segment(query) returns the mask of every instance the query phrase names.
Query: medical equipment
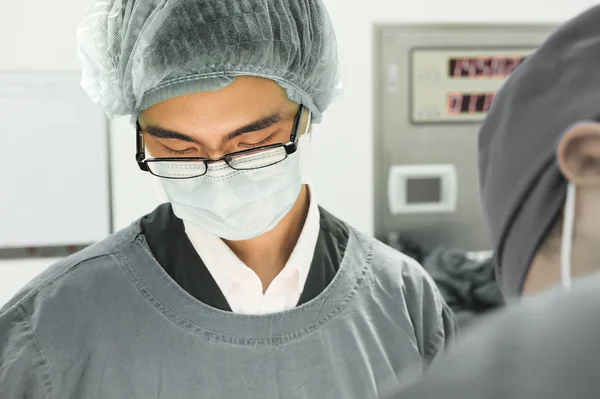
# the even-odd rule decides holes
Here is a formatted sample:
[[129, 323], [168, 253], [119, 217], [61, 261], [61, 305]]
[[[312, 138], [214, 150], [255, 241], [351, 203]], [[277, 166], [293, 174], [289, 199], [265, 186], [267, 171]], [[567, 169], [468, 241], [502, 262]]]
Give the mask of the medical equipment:
[[477, 163], [477, 133], [479, 124], [492, 104], [496, 92], [506, 79], [544, 39], [553, 30], [552, 25], [384, 25], [375, 27], [376, 54], [375, 59], [374, 209], [375, 235], [385, 241], [388, 234], [393, 233], [408, 237], [429, 250], [441, 244], [470, 251], [484, 251], [490, 249], [479, 202]]

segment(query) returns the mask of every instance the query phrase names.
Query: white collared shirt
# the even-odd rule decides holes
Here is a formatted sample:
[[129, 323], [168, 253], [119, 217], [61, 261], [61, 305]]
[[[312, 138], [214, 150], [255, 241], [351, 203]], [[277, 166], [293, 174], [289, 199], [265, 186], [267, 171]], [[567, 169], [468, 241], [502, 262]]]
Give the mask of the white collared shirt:
[[221, 239], [188, 222], [184, 221], [185, 230], [191, 242], [224, 295], [233, 312], [242, 314], [257, 315], [280, 312], [294, 308], [297, 304], [303, 291], [312, 261], [320, 229], [320, 218], [319, 209], [310, 189], [310, 202], [307, 217], [297, 243], [287, 263], [280, 273], [273, 280], [264, 294], [261, 280], [256, 273], [242, 262]]

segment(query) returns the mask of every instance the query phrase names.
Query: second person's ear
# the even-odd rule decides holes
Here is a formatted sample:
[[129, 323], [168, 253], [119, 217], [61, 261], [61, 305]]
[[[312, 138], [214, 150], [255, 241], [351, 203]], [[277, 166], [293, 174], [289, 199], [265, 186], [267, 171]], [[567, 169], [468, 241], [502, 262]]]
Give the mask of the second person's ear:
[[557, 157], [560, 169], [567, 180], [577, 185], [583, 185], [600, 184], [600, 123], [594, 122], [583, 122], [572, 127], [565, 133], [560, 142], [557, 151]]

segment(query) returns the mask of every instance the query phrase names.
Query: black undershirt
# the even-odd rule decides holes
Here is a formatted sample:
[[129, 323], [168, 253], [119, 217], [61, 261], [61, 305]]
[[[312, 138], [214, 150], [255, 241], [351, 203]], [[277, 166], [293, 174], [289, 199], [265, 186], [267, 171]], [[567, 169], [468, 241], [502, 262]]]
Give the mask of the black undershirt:
[[[226, 311], [232, 311], [224, 295], [190, 241], [186, 233], [182, 220], [175, 216], [169, 203], [161, 205], [154, 211], [141, 219], [141, 229], [152, 253], [158, 262], [177, 284], [198, 300], [212, 307]], [[349, 229], [345, 224], [320, 207], [320, 229], [316, 246], [304, 289], [299, 300], [298, 305], [304, 304], [319, 295], [330, 284], [339, 268], [348, 243]]]

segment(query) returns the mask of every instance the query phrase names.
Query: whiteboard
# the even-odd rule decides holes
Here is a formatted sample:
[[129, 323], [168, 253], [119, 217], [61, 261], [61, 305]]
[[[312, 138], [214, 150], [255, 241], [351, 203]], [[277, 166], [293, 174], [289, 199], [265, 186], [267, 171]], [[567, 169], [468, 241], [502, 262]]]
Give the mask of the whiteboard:
[[91, 102], [80, 86], [80, 72], [20, 72], [0, 71], [0, 168], [2, 175], [0, 190], [0, 247], [23, 247], [77, 245], [95, 242], [107, 236], [110, 231], [110, 201], [109, 162], [106, 120], [100, 108]]

